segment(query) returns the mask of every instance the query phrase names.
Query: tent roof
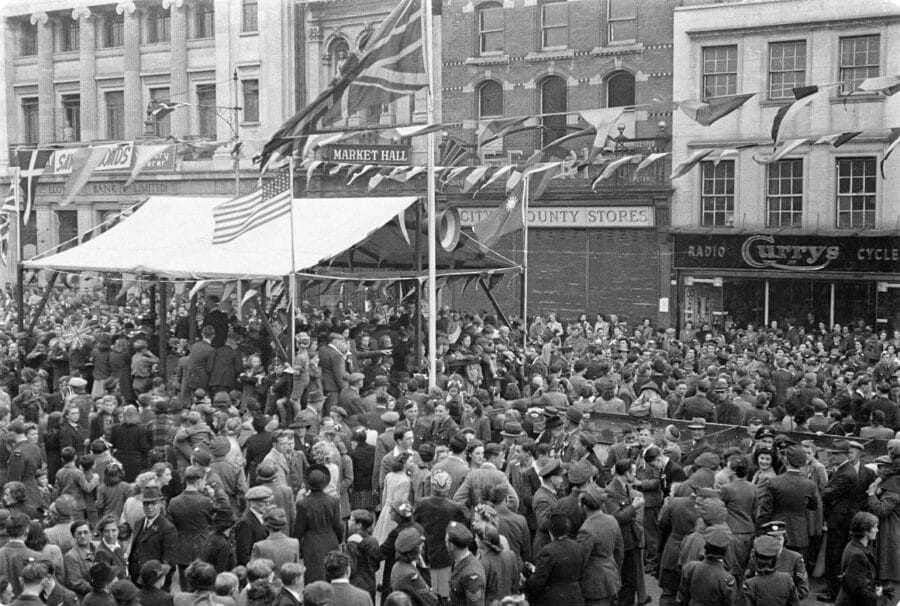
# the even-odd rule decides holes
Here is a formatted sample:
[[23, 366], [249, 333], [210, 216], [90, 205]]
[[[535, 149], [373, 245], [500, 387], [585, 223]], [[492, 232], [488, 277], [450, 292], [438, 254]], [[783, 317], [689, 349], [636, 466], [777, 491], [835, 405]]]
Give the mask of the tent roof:
[[[26, 268], [65, 271], [90, 271], [140, 274], [186, 279], [238, 279], [282, 277], [291, 273], [290, 214], [259, 227], [226, 244], [212, 245], [213, 208], [230, 198], [151, 197], [129, 217], [83, 244], [57, 253], [46, 253], [24, 263]], [[406, 273], [415, 268], [414, 248], [403, 239], [395, 217], [418, 201], [417, 197], [294, 198], [294, 269], [301, 273], [353, 273], [358, 278], [367, 271], [381, 275], [397, 272]], [[471, 272], [511, 268], [512, 264], [493, 252], [470, 245], [458, 247], [456, 252], [446, 253], [439, 247], [439, 267]]]

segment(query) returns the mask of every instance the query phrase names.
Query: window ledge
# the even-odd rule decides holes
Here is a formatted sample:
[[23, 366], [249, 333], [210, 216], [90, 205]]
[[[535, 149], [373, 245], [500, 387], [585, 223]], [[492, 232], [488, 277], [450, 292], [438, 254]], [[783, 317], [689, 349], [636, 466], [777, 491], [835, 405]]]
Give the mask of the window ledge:
[[530, 62], [550, 61], [560, 59], [570, 59], [574, 58], [574, 50], [568, 49], [559, 49], [557, 50], [549, 50], [535, 51], [528, 53], [525, 57], [525, 61]]
[[789, 105], [794, 101], [790, 98], [786, 98], [784, 99], [762, 99], [758, 102], [760, 107], [783, 107]]
[[243, 32], [243, 31], [239, 33], [239, 37], [251, 37], [260, 35], [258, 30], [256, 31], [249, 31]]
[[215, 37], [205, 37], [203, 38], [199, 38], [189, 39], [187, 42], [187, 48], [191, 49], [213, 47], [215, 44]]
[[95, 52], [98, 57], [120, 56], [124, 54], [124, 46], [115, 46], [111, 47], [105, 47], [97, 48]]
[[75, 50], [71, 51], [62, 51], [53, 53], [53, 59], [55, 60], [64, 61], [75, 60], [79, 59], [80, 54], [80, 50]]
[[240, 127], [259, 127], [262, 123], [258, 121], [247, 121], [245, 122], [244, 121], [240, 122]]
[[140, 47], [142, 51], [151, 52], [159, 52], [166, 51], [170, 50], [170, 41], [163, 41], [161, 42], [150, 42], [142, 43]]
[[834, 97], [829, 100], [833, 104], [841, 104], [848, 103], [848, 104], [857, 103], [880, 102], [887, 98], [877, 93], [869, 93], [867, 94], [855, 94], [845, 97]]
[[508, 54], [501, 55], [487, 55], [475, 57], [469, 57], [463, 62], [468, 65], [485, 65], [508, 64], [510, 63], [510, 58]]
[[14, 57], [14, 65], [22, 65], [26, 64], [37, 63], [38, 59], [38, 55], [20, 55]]
[[597, 56], [603, 56], [624, 54], [639, 53], [644, 50], [644, 44], [639, 42], [640, 43], [619, 44], [613, 43], [609, 45], [601, 47], [595, 47], [591, 52], [592, 55]]

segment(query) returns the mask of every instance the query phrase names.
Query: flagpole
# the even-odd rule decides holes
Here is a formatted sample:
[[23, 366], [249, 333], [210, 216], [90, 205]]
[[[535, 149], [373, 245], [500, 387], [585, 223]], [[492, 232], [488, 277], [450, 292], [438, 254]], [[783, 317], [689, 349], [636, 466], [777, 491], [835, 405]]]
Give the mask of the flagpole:
[[[428, 270], [427, 290], [428, 304], [428, 335], [429, 387], [433, 389], [436, 385], [436, 355], [437, 351], [436, 334], [437, 305], [436, 298], [436, 227], [435, 174], [435, 134], [432, 130], [427, 136], [427, 166]], [[434, 55], [432, 30], [432, 0], [423, 0], [424, 23], [423, 40], [425, 65], [428, 81], [426, 101], [427, 124], [434, 124]]]
[[528, 307], [527, 303], [528, 295], [528, 274], [527, 270], [528, 264], [528, 206], [529, 184], [529, 176], [526, 172], [523, 177], [523, 186], [521, 207], [523, 231], [523, 252], [521, 272], [521, 280], [520, 284], [521, 288], [521, 320], [523, 332], [523, 351], [527, 349], [528, 339], [528, 330], [527, 319]]
[[287, 307], [288, 313], [290, 348], [288, 353], [291, 366], [293, 368], [295, 361], [296, 325], [294, 306], [296, 299], [296, 277], [295, 256], [294, 211], [294, 154], [293, 151], [289, 157], [290, 209], [290, 236], [291, 272], [289, 278], [289, 299]]
[[[22, 212], [21, 187], [21, 168], [17, 165], [14, 169], [13, 176], [15, 186], [14, 195], [16, 214], [17, 272], [17, 305], [18, 327], [19, 332], [23, 332], [25, 327], [24, 282], [23, 251], [24, 251], [23, 232], [24, 228]], [[37, 153], [36, 150], [32, 153]]]

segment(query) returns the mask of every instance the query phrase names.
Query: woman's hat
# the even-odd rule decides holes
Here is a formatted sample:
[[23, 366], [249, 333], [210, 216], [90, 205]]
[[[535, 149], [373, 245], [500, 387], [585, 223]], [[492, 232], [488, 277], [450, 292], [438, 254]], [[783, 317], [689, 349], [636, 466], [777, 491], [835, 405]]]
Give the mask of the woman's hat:
[[276, 507], [271, 509], [264, 514], [263, 521], [265, 526], [274, 530], [279, 530], [287, 526], [288, 523], [285, 511], [281, 508]]
[[139, 580], [142, 585], [147, 586], [151, 585], [161, 578], [167, 575], [170, 569], [170, 566], [163, 564], [157, 560], [149, 560], [140, 567]]
[[126, 604], [136, 599], [140, 593], [137, 588], [131, 581], [125, 580], [119, 580], [114, 582], [110, 588], [110, 592], [118, 604]]
[[90, 584], [94, 586], [102, 586], [111, 583], [117, 578], [119, 571], [119, 567], [110, 566], [106, 561], [97, 561], [91, 565], [88, 576]]
[[308, 467], [306, 475], [306, 483], [310, 490], [322, 490], [331, 482], [331, 472], [326, 466], [319, 464], [313, 464]]

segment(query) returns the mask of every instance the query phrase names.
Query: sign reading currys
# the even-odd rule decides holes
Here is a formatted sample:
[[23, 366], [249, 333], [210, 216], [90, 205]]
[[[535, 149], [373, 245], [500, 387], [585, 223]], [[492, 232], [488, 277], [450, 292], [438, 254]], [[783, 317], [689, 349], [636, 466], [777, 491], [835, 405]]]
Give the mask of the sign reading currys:
[[676, 234], [674, 262], [676, 268], [714, 269], [769, 270], [800, 273], [827, 271], [861, 273], [900, 273], [900, 237], [799, 236], [762, 234], [748, 235], [722, 235]]

